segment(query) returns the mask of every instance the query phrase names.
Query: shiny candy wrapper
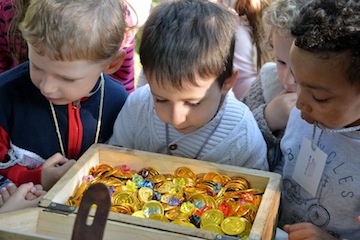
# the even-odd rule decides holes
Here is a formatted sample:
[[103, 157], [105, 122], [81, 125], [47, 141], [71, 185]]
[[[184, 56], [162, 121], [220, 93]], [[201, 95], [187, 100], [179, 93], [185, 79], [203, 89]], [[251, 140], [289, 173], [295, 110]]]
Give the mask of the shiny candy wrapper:
[[84, 177], [82, 182], [73, 196], [69, 198], [67, 205], [78, 206], [84, 192], [92, 183], [101, 182], [108, 186], [112, 201], [111, 211], [154, 220], [176, 224], [189, 227], [195, 227], [225, 235], [238, 236], [244, 239], [248, 236], [251, 230], [251, 225], [254, 220], [261, 201], [261, 196], [264, 190], [251, 188], [251, 183], [243, 176], [230, 177], [214, 172], [195, 174], [190, 168], [184, 167], [177, 168], [174, 173], [159, 173], [156, 168], [150, 167], [143, 168], [138, 171], [132, 170], [126, 165], [115, 167], [104, 164], [89, 169], [89, 175]]

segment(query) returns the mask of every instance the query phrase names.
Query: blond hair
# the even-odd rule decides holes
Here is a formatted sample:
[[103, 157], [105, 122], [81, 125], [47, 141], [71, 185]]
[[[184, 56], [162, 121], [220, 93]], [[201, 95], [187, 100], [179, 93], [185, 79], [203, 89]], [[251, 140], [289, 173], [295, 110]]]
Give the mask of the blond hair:
[[124, 6], [120, 1], [112, 0], [31, 0], [23, 21], [20, 23], [19, 27], [25, 40], [37, 50], [41, 55], [45, 54], [52, 59], [62, 61], [67, 60], [71, 61], [76, 60], [86, 60], [92, 62], [100, 62], [113, 57], [120, 48], [126, 29]]
[[298, 15], [301, 9], [305, 4], [309, 2], [308, 0], [275, 0], [264, 10], [263, 17], [263, 21], [265, 25], [266, 32], [266, 36], [265, 43], [268, 50], [273, 50], [272, 39], [272, 35], [275, 30], [282, 36], [287, 37], [291, 37], [290, 29], [292, 24], [293, 19]]

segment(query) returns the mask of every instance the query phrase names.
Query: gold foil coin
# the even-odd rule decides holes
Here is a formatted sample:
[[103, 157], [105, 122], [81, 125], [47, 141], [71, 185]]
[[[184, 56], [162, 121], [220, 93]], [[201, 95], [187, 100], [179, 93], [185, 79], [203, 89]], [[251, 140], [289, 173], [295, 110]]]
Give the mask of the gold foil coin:
[[223, 220], [221, 224], [221, 228], [224, 233], [228, 235], [238, 235], [242, 233], [245, 230], [246, 224], [245, 220], [242, 218], [236, 217], [232, 216], [234, 217], [228, 217]]
[[205, 211], [201, 217], [201, 225], [214, 224], [220, 225], [224, 218], [224, 216], [221, 210], [217, 209], [212, 209]]
[[148, 218], [155, 220], [165, 222], [170, 222], [169, 219], [167, 219], [165, 215], [158, 214], [154, 214], [152, 215]]
[[197, 227], [193, 224], [189, 222], [185, 222], [180, 220], [175, 220], [170, 223], [175, 224], [188, 227], [195, 228]]
[[143, 211], [139, 210], [141, 211], [137, 211], [132, 214], [132, 216], [138, 217], [141, 218], [146, 218], [146, 217]]
[[143, 187], [139, 189], [138, 194], [140, 201], [145, 202], [147, 202], [151, 200], [153, 196], [153, 190], [151, 188], [145, 187]]
[[181, 167], [177, 169], [176, 168], [175, 175], [176, 177], [180, 177], [193, 179], [195, 182], [196, 178], [197, 178], [195, 173], [190, 169], [186, 167]]
[[215, 224], [206, 224], [208, 225], [204, 225], [200, 227], [201, 229], [217, 233], [217, 234], [224, 235], [224, 233], [219, 225]]
[[113, 204], [127, 203], [131, 203], [130, 204], [135, 202], [134, 196], [128, 192], [122, 191], [115, 191], [113, 195]]
[[[164, 209], [161, 203], [157, 201], [153, 200], [150, 201], [144, 204], [143, 209], [144, 213], [147, 209], [152, 209], [151, 213], [156, 214], [160, 214], [163, 215], [164, 213]], [[153, 214], [149, 214], [151, 215]]]

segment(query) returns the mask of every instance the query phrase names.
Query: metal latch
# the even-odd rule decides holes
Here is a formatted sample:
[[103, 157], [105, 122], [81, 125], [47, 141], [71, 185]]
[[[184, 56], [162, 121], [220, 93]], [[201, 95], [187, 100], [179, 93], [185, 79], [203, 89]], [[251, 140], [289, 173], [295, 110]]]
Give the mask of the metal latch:
[[75, 206], [71, 206], [63, 204], [55, 203], [56, 202], [51, 202], [51, 204], [42, 211], [48, 212], [59, 213], [59, 214], [68, 215], [72, 213], [76, 210], [76, 208]]
[[218, 235], [213, 239], [216, 240], [242, 240], [242, 238], [230, 236], [224, 235]]

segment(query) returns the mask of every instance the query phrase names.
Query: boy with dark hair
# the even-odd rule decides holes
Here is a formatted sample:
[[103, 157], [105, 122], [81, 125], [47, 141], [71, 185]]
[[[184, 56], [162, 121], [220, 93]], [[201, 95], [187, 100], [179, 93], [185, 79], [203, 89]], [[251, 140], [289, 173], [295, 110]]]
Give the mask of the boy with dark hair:
[[113, 136], [109, 140], [110, 144], [119, 145], [130, 148], [185, 157], [213, 162], [266, 170], [268, 166], [266, 155], [266, 144], [251, 112], [246, 105], [240, 102], [229, 92], [235, 81], [237, 72], [233, 72], [233, 59], [235, 39], [235, 16], [224, 7], [218, 4], [202, 0], [176, 0], [163, 3], [153, 10], [143, 28], [140, 50], [140, 58], [148, 84], [138, 89], [130, 95], [115, 123]]

